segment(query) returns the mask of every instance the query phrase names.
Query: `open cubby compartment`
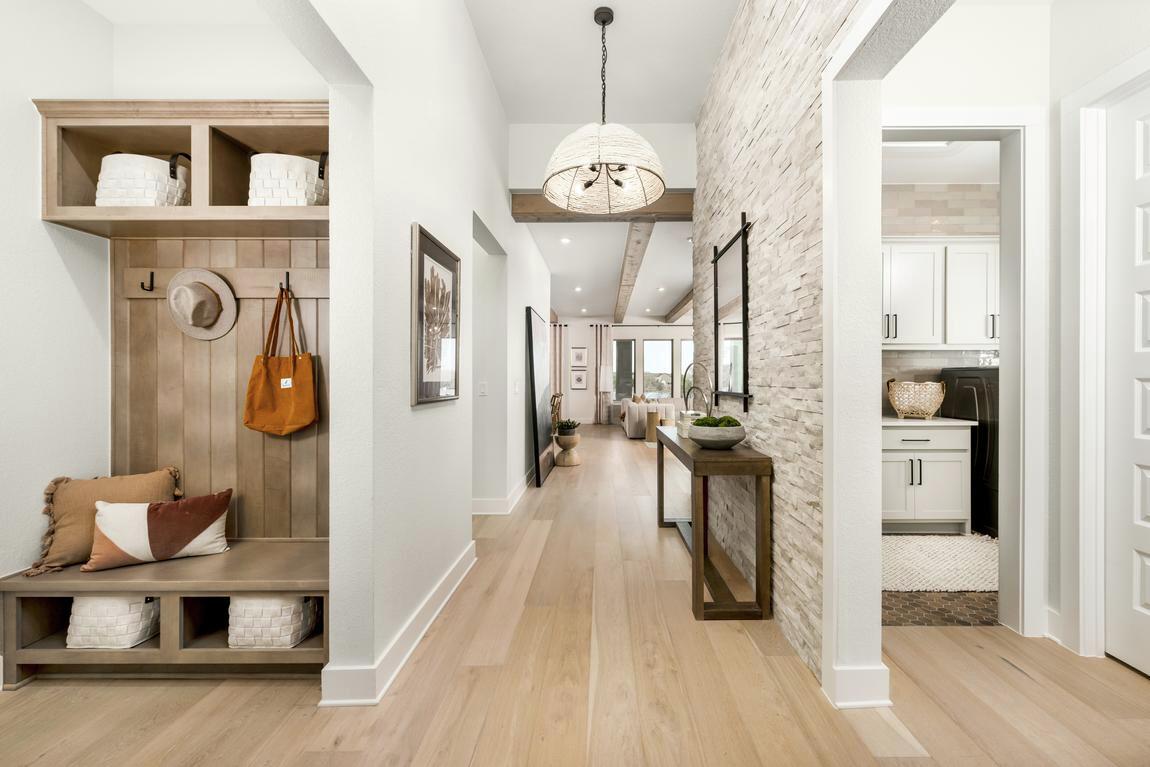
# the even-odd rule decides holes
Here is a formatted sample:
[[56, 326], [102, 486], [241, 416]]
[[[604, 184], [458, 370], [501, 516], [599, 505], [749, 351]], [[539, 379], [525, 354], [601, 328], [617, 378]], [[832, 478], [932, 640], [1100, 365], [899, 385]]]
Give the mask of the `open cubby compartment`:
[[66, 643], [73, 600], [72, 596], [37, 596], [12, 597], [16, 600], [16, 611], [18, 652], [22, 655], [34, 654], [47, 657], [59, 650], [62, 656], [76, 657], [74, 653], [83, 652], [104, 654], [158, 649], [160, 644], [159, 634], [131, 648], [112, 648], [92, 650], [69, 650]]
[[228, 646], [228, 632], [230, 596], [185, 596], [181, 598], [180, 651], [218, 651], [222, 654], [259, 653], [269, 652], [286, 654], [315, 651], [323, 652], [326, 643], [324, 627], [326, 600], [322, 595], [310, 595], [300, 594], [295, 596], [309, 596], [317, 600], [317, 614], [315, 628], [301, 643], [292, 648], [256, 649], [233, 649]]
[[248, 199], [251, 155], [261, 153], [276, 153], [302, 156], [318, 161], [321, 154], [328, 151], [328, 126], [324, 124], [306, 125], [212, 125], [210, 139], [210, 204], [214, 206], [246, 206]]
[[[77, 125], [67, 124], [57, 126], [57, 198], [54, 202], [58, 206], [70, 207], [95, 206], [96, 190], [102, 158], [115, 152], [153, 156], [165, 160], [178, 153], [192, 154], [192, 128], [187, 125]], [[189, 191], [196, 180], [186, 157], [178, 161], [189, 169]]]

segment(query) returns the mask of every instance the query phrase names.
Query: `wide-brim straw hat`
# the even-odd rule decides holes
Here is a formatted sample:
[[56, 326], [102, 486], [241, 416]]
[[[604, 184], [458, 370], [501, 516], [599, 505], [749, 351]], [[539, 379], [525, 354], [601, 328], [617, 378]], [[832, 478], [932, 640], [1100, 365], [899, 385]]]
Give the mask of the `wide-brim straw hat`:
[[174, 323], [186, 335], [201, 340], [212, 340], [226, 335], [234, 325], [237, 317], [237, 306], [235, 296], [229, 284], [220, 276], [206, 269], [187, 269], [176, 274], [168, 284], [166, 295], [169, 312]]

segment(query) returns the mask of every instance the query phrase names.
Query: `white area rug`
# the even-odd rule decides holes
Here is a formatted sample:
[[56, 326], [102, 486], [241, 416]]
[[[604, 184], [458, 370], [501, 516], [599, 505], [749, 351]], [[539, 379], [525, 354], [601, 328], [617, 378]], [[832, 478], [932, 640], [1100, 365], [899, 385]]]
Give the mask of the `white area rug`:
[[998, 540], [990, 537], [979, 535], [909, 535], [883, 535], [882, 549], [883, 563], [883, 591], [910, 591], [998, 591]]

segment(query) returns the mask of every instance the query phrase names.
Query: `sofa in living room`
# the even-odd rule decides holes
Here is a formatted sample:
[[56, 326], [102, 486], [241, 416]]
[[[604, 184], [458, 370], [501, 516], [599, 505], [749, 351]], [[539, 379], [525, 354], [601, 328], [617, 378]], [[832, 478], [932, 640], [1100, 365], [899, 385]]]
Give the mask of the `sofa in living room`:
[[620, 424], [628, 437], [632, 439], [646, 438], [647, 416], [649, 412], [658, 412], [660, 421], [669, 421], [673, 422], [684, 407], [684, 401], [680, 398], [664, 398], [656, 400], [637, 399], [623, 399], [620, 403]]

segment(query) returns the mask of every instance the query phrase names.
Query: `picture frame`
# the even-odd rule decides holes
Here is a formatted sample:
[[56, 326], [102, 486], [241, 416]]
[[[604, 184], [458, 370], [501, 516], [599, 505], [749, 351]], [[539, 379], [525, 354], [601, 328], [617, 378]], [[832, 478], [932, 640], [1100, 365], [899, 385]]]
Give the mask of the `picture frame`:
[[585, 390], [588, 388], [587, 379], [587, 371], [585, 370], [570, 370], [570, 390]]
[[417, 223], [412, 223], [411, 316], [411, 406], [416, 406], [458, 399], [460, 395], [460, 338], [461, 259]]
[[587, 367], [588, 355], [588, 351], [587, 347], [571, 347], [570, 352], [570, 367], [574, 369], [581, 369]]

